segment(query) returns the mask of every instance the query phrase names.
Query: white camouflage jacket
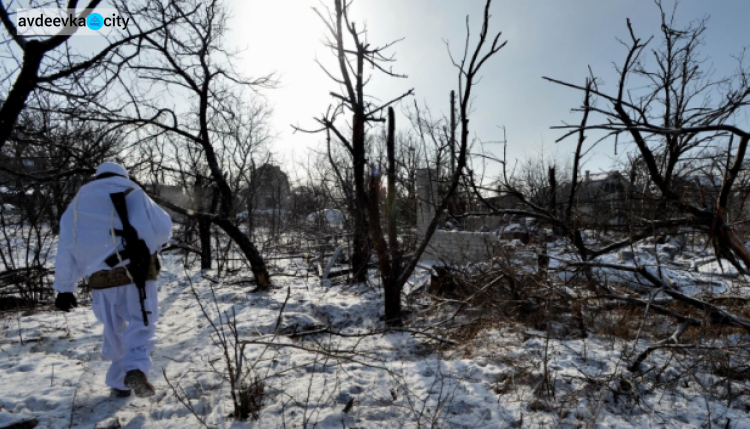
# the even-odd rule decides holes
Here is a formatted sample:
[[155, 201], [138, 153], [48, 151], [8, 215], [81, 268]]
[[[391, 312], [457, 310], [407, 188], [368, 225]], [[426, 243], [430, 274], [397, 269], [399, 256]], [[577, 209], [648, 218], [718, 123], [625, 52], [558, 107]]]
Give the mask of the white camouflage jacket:
[[133, 182], [123, 177], [110, 177], [90, 182], [82, 187], [61, 218], [59, 239], [56, 260], [54, 289], [59, 292], [76, 292], [78, 281], [98, 271], [111, 269], [104, 261], [117, 249], [122, 250], [121, 238], [114, 235], [114, 229], [122, 229], [122, 225], [108, 194], [135, 189], [127, 195], [128, 217], [131, 223], [138, 232], [139, 237], [144, 240], [153, 254], [171, 239], [172, 223], [169, 215], [148, 197], [144, 191]]

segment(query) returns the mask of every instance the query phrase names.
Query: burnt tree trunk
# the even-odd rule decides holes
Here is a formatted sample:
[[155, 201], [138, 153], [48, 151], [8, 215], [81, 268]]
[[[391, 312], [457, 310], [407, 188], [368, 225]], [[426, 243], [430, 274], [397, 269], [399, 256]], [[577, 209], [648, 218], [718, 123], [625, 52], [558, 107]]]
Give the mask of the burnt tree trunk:
[[552, 216], [556, 217], [557, 213], [557, 200], [556, 202], [557, 186], [555, 168], [554, 166], [548, 168], [548, 178], [550, 190], [549, 201], [549, 211], [552, 215]]
[[239, 227], [229, 220], [224, 218], [214, 220], [214, 223], [218, 226], [236, 243], [251, 265], [251, 269], [257, 282], [259, 289], [266, 289], [270, 287], [270, 280], [265, 262], [255, 246], [250, 240], [246, 234], [241, 231]]
[[212, 265], [211, 229], [211, 220], [202, 218], [198, 220], [199, 240], [200, 240], [201, 260], [201, 269], [211, 269]]
[[[207, 218], [198, 218], [198, 236], [200, 244], [201, 255], [201, 269], [211, 269], [212, 265], [211, 229], [211, 221]], [[212, 192], [211, 202], [206, 207], [206, 201], [208, 197], [208, 190], [205, 186], [203, 177], [199, 174], [196, 179], [196, 194], [198, 199], [197, 206], [200, 211], [205, 211], [212, 214], [215, 210], [217, 202], [217, 196], [216, 192]]]
[[355, 281], [366, 282], [367, 270], [367, 265], [369, 261], [370, 254], [369, 249], [367, 212], [368, 212], [368, 198], [365, 186], [365, 167], [366, 163], [365, 152], [365, 144], [364, 121], [359, 115], [355, 114], [354, 119], [354, 126], [352, 143], [353, 151], [353, 163], [355, 192], [354, 213], [354, 233], [352, 255], [352, 265]]
[[395, 199], [395, 153], [394, 146], [395, 120], [392, 108], [388, 108], [388, 132], [386, 141], [388, 162], [388, 191], [386, 205], [386, 215], [388, 227], [388, 243], [381, 225], [380, 208], [381, 172], [375, 171], [371, 174], [368, 204], [368, 212], [370, 221], [369, 228], [373, 245], [377, 253], [382, 285], [384, 293], [384, 306], [386, 322], [391, 325], [401, 325], [401, 293], [403, 284], [398, 281], [401, 269], [401, 264], [398, 246], [394, 205]]
[[397, 278], [400, 273], [402, 262], [402, 256], [398, 245], [397, 222], [396, 191], [396, 184], [395, 135], [395, 118], [393, 109], [389, 107], [388, 112], [388, 131], [386, 143], [388, 166], [388, 186], [387, 191], [386, 214], [388, 225], [389, 247], [392, 260], [392, 266]]
[[210, 79], [203, 81], [200, 92], [199, 116], [200, 130], [200, 137], [199, 142], [205, 154], [205, 159], [208, 165], [214, 185], [214, 195], [219, 197], [218, 210], [219, 216], [213, 219], [213, 223], [221, 227], [238, 246], [249, 262], [259, 289], [264, 290], [271, 287], [270, 279], [265, 262], [257, 249], [247, 236], [230, 219], [234, 202], [234, 195], [230, 187], [218, 161], [217, 155], [211, 142], [211, 137], [209, 133], [208, 104], [210, 97], [209, 87]]
[[45, 52], [39, 42], [30, 39], [24, 49], [23, 64], [19, 74], [5, 100], [0, 108], [0, 148], [2, 148], [10, 136], [17, 120], [24, 107], [29, 96], [37, 86], [39, 69]]

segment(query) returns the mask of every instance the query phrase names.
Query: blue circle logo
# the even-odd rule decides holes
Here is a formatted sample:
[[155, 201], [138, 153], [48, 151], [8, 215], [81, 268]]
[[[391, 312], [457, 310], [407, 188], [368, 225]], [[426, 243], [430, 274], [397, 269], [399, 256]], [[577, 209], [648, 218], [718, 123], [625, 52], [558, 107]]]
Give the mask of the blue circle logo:
[[98, 30], [103, 27], [104, 23], [103, 24], [103, 19], [101, 15], [97, 13], [91, 13], [88, 17], [86, 23], [88, 28], [92, 30]]

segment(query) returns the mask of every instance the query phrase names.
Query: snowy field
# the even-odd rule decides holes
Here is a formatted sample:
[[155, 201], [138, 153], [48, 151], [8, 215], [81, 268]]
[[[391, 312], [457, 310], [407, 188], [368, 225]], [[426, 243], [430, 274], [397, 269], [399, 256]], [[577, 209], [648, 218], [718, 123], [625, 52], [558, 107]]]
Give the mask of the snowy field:
[[[466, 342], [446, 339], [438, 328], [447, 321], [427, 298], [412, 293], [407, 324], [413, 331], [383, 332], [381, 291], [377, 285], [335, 285], [323, 288], [317, 278], [276, 277], [274, 291], [248, 294], [249, 286], [216, 283], [196, 270], [184, 270], [180, 256], [164, 255], [159, 293], [160, 303], [159, 342], [153, 354], [154, 366], [150, 376], [157, 389], [156, 397], [113, 399], [103, 381], [107, 364], [100, 359], [101, 327], [88, 307], [82, 306], [68, 314], [44, 310], [29, 314], [5, 313], [0, 321], [0, 428], [35, 418], [39, 428], [321, 428], [510, 428], [533, 427], [562, 428], [750, 428], [750, 421], [739, 391], [732, 401], [704, 394], [710, 380], [702, 374], [691, 374], [691, 361], [655, 352], [644, 363], [649, 366], [672, 359], [661, 379], [668, 379], [676, 373], [686, 374], [677, 386], [648, 381], [624, 370], [623, 350], [636, 345], [640, 351], [652, 343], [643, 338], [637, 343], [602, 337], [555, 339], [521, 324], [488, 327]], [[244, 346], [246, 382], [251, 387], [254, 417], [242, 422], [231, 418], [233, 407], [223, 348], [218, 347], [215, 327], [227, 334], [230, 345], [236, 343], [225, 321], [235, 322], [237, 337]], [[430, 279], [425, 270], [417, 270], [408, 293]], [[736, 335], [736, 342], [746, 341], [746, 335]], [[201, 298], [207, 319], [195, 295]]]

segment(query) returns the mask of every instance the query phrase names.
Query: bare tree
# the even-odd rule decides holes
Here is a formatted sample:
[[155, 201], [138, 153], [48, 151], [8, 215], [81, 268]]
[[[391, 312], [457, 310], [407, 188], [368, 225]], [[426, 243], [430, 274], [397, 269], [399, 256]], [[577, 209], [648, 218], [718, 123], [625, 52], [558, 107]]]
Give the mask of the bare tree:
[[[641, 41], [627, 21], [629, 37], [625, 59], [618, 68], [619, 78], [614, 94], [604, 91], [591, 71], [582, 85], [546, 79], [582, 92], [581, 123], [554, 127], [566, 131], [560, 140], [570, 137], [577, 138], [570, 181], [565, 180], [556, 188], [558, 173], [551, 170], [545, 186], [543, 177], [545, 170], [539, 168], [534, 179], [517, 174], [504, 157], [501, 189], [517, 199], [518, 208], [502, 208], [485, 201], [491, 208], [490, 213], [532, 217], [553, 228], [575, 248], [578, 258], [559, 257], [563, 269], [584, 272], [591, 293], [579, 292], [577, 296], [597, 296], [645, 308], [644, 321], [649, 309], [681, 324], [669, 338], [650, 348], [634, 360], [633, 369], [653, 350], [679, 342], [687, 326], [731, 326], [750, 330], [750, 322], [722, 300], [715, 300], [706, 292], [685, 293], [663, 273], [677, 268], [673, 265], [667, 267], [663, 256], [657, 254], [656, 264], [641, 265], [637, 258], [620, 253], [622, 264], [602, 262], [599, 257], [651, 237], [656, 246], [659, 234], [691, 232], [713, 244], [717, 261], [727, 260], [743, 274], [750, 268], [750, 255], [735, 231], [744, 219], [741, 211], [731, 211], [731, 204], [746, 199], [746, 152], [750, 134], [736, 125], [738, 114], [746, 110], [750, 95], [750, 75], [741, 62], [736, 76], [717, 80], [704, 68], [705, 61], [700, 52], [706, 21], [694, 21], [684, 28], [677, 28], [674, 17], [657, 2], [661, 17], [661, 44], [648, 52], [647, 47], [653, 40]], [[612, 190], [602, 189], [618, 201], [604, 200], [608, 207], [596, 216], [585, 216], [577, 202], [589, 197], [594, 190], [588, 172], [581, 178], [581, 162], [586, 152], [600, 142], [612, 140], [619, 146], [628, 143], [633, 150], [625, 155]], [[612, 285], [602, 274], [605, 270], [629, 284], [637, 284], [651, 296], [647, 299], [618, 289], [617, 279]], [[571, 311], [583, 328], [582, 302], [571, 295]], [[604, 131], [602, 137], [592, 143], [587, 142], [587, 133]], [[659, 294], [667, 295], [667, 299], [657, 304], [654, 299]], [[605, 220], [619, 218], [617, 225], [607, 225]], [[475, 195], [483, 199], [479, 186], [475, 184]], [[603, 232], [614, 232], [604, 240], [600, 239]], [[683, 237], [674, 237], [674, 243], [680, 242]]]
[[0, 263], [3, 279], [0, 289], [0, 306], [19, 304], [30, 307], [42, 302], [52, 296], [50, 287], [52, 275], [48, 265], [54, 254], [50, 252], [56, 235], [59, 231], [59, 220], [62, 213], [72, 199], [76, 191], [94, 170], [92, 166], [115, 155], [123, 144], [116, 134], [106, 132], [96, 124], [81, 124], [45, 106], [44, 110], [25, 109], [7, 142], [0, 151]]
[[48, 104], [40, 109], [33, 108], [25, 110], [5, 147], [0, 152], [0, 184], [23, 194], [32, 189], [36, 197], [43, 195], [50, 199], [38, 208], [45, 214], [44, 219], [52, 226], [52, 230], [57, 232], [59, 218], [78, 188], [99, 163], [116, 155], [123, 146], [120, 133], [111, 132], [98, 124], [88, 123], [81, 123], [58, 112]]
[[[750, 253], [727, 222], [728, 205], [736, 191], [735, 185], [744, 165], [750, 133], [734, 125], [739, 113], [750, 104], [750, 74], [739, 57], [739, 69], [735, 76], [715, 80], [705, 68], [700, 52], [706, 25], [705, 20], [694, 21], [685, 28], [676, 28], [674, 10], [667, 14], [661, 2], [657, 2], [661, 16], [661, 45], [648, 51], [652, 38], [645, 41], [635, 35], [629, 19], [627, 23], [630, 40], [626, 43], [627, 55], [618, 69], [619, 77], [616, 93], [609, 94], [596, 88], [588, 88], [548, 78], [547, 80], [595, 95], [606, 107], [585, 104], [580, 108], [584, 115], [597, 115], [601, 122], [557, 127], [568, 131], [562, 138], [589, 130], [605, 130], [608, 137], [630, 138], [647, 173], [662, 199], [660, 210], [663, 222], [692, 226], [710, 237], [717, 257], [726, 259], [743, 273], [750, 267]], [[695, 158], [704, 158], [719, 144], [727, 148], [726, 155], [717, 171], [718, 191], [713, 208], [701, 206], [681, 192], [683, 184], [690, 181], [691, 164]]]
[[[270, 279], [263, 259], [255, 246], [239, 227], [236, 217], [236, 199], [238, 188], [231, 182], [246, 173], [244, 165], [237, 166], [234, 161], [247, 162], [246, 157], [234, 157], [230, 152], [253, 144], [250, 138], [256, 117], [249, 112], [264, 112], [255, 110], [243, 99], [258, 89], [272, 86], [274, 82], [271, 75], [252, 79], [242, 77], [231, 68], [232, 53], [224, 49], [222, 45], [227, 16], [222, 3], [216, 0], [207, 3], [194, 0], [166, 4], [163, 9], [139, 14], [138, 26], [149, 24], [164, 29], [143, 36], [142, 55], [129, 63], [141, 82], [146, 82], [192, 101], [185, 109], [165, 105], [163, 100], [149, 88], [146, 92], [139, 92], [139, 87], [129, 88], [130, 108], [122, 114], [113, 113], [105, 120], [129, 126], [147, 127], [146, 138], [152, 139], [162, 135], [170, 135], [181, 144], [191, 145], [195, 154], [199, 154], [209, 173], [205, 177], [197, 171], [196, 180], [203, 181], [197, 185], [214, 190], [217, 195], [217, 213], [190, 210], [161, 199], [156, 200], [178, 213], [217, 225], [236, 243], [250, 263], [260, 289], [270, 287]], [[171, 22], [179, 23], [179, 32], [165, 27]]]
[[403, 261], [403, 256], [399, 248], [398, 232], [396, 226], [396, 213], [394, 209], [396, 176], [395, 119], [392, 108], [389, 108], [388, 135], [387, 141], [388, 175], [388, 183], [386, 201], [386, 232], [382, 230], [379, 203], [379, 195], [381, 191], [381, 169], [374, 169], [370, 182], [368, 211], [370, 218], [370, 235], [377, 253], [385, 301], [385, 318], [390, 323], [399, 325], [401, 317], [401, 293], [404, 285], [409, 278], [430, 241], [437, 227], [439, 220], [459, 186], [467, 164], [469, 141], [469, 115], [472, 91], [478, 80], [479, 73], [483, 65], [506, 45], [505, 41], [500, 42], [501, 32], [492, 36], [489, 29], [491, 0], [488, 0], [485, 5], [481, 30], [474, 50], [469, 50], [469, 34], [467, 34], [466, 47], [462, 59], [452, 62], [458, 70], [458, 128], [460, 135], [455, 151], [456, 159], [447, 189], [436, 209], [423, 237], [418, 238], [419, 244], [414, 253], [408, 261]]
[[[137, 32], [129, 28], [123, 33], [110, 38], [106, 47], [90, 56], [79, 55], [69, 42], [71, 34], [63, 33], [45, 38], [29, 37], [19, 34], [13, 22], [11, 8], [34, 8], [49, 7], [49, 4], [30, 1], [26, 5], [11, 1], [7, 6], [0, 1], [0, 16], [5, 32], [2, 55], [4, 59], [0, 81], [7, 87], [7, 92], [0, 96], [0, 149], [5, 145], [29, 99], [35, 92], [62, 95], [71, 101], [80, 100], [85, 104], [102, 96], [109, 84], [116, 81], [123, 63], [139, 53], [137, 41], [171, 24], [168, 20], [162, 21], [159, 28], [139, 27]], [[123, 7], [124, 2], [116, 2], [116, 6], [134, 20], [128, 12], [132, 10], [144, 11], [159, 6], [161, 2], [149, 0], [139, 3], [128, 2], [129, 7]], [[100, 4], [101, 0], [90, 0], [82, 11], [77, 15], [76, 19], [86, 19]], [[75, 10], [79, 7], [78, 0], [67, 0], [66, 9]], [[97, 84], [88, 85], [84, 83], [95, 79]], [[61, 2], [54, 2], [59, 6]]]
[[[352, 263], [356, 278], [360, 281], [365, 281], [370, 252], [368, 243], [367, 194], [365, 172], [367, 161], [366, 129], [370, 123], [383, 121], [383, 115], [387, 107], [412, 94], [412, 89], [387, 102], [377, 105], [370, 100], [365, 91], [369, 79], [365, 74], [365, 67], [369, 66], [390, 77], [404, 77], [384, 67], [395, 60], [384, 52], [396, 42], [374, 47], [368, 42], [366, 29], [358, 30], [355, 22], [349, 20], [349, 10], [351, 3], [343, 0], [334, 0], [334, 11], [328, 9], [326, 15], [314, 9], [326, 25], [328, 30], [326, 45], [333, 53], [337, 59], [338, 69], [335, 73], [323, 68], [326, 74], [335, 82], [341, 86], [341, 93], [331, 92], [331, 96], [336, 100], [336, 104], [330, 107], [326, 114], [315, 119], [323, 128], [313, 132], [327, 131], [332, 133], [348, 152], [352, 169], [353, 191], [351, 197], [350, 211], [354, 226], [354, 235], [352, 255]], [[351, 137], [347, 137], [348, 132], [344, 131], [337, 119], [348, 111], [352, 116]]]

